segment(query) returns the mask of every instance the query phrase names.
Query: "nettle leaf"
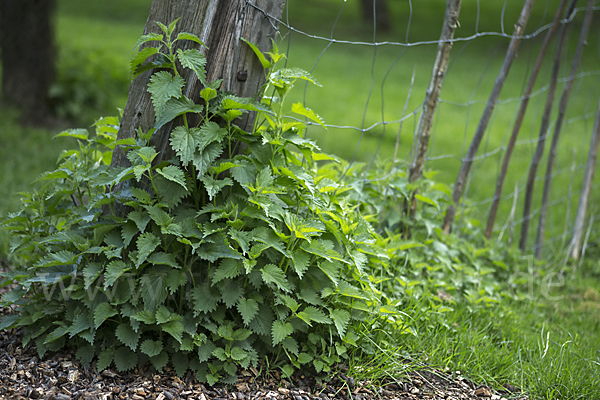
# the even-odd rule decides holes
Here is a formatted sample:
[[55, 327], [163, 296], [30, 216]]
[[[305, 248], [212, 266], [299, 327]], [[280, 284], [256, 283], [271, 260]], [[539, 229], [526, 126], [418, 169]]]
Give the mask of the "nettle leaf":
[[151, 95], [152, 101], [156, 112], [159, 113], [169, 98], [178, 98], [181, 96], [182, 92], [181, 92], [185, 82], [180, 76], [175, 76], [166, 71], [160, 71], [153, 74], [148, 85], [148, 91]]
[[194, 310], [195, 315], [198, 315], [199, 312], [209, 313], [215, 310], [219, 301], [221, 297], [220, 293], [215, 289], [213, 289], [209, 282], [205, 282], [193, 288], [190, 292], [192, 299]]
[[116, 336], [125, 346], [129, 347], [132, 351], [136, 350], [138, 342], [141, 336], [141, 333], [138, 333], [133, 330], [129, 323], [121, 323], [117, 328], [115, 334]]
[[180, 49], [178, 49], [177, 54], [179, 60], [183, 67], [192, 69], [202, 84], [206, 87], [206, 73], [205, 68], [206, 62], [206, 58], [199, 50], [195, 49], [190, 49], [183, 51]]
[[104, 287], [105, 291], [109, 286], [112, 286], [119, 277], [124, 273], [131, 270], [131, 265], [124, 262], [120, 260], [115, 260], [110, 262], [106, 268], [104, 275]]
[[148, 223], [151, 219], [149, 214], [145, 211], [141, 210], [143, 211], [133, 211], [128, 214], [128, 219], [134, 222], [138, 228], [139, 232], [144, 232]]
[[310, 243], [310, 245], [306, 242], [301, 245], [302, 249], [307, 252], [316, 255], [325, 259], [329, 261], [337, 260], [342, 262], [347, 263], [339, 253], [334, 250], [333, 251], [334, 243], [328, 240], [316, 239]]
[[339, 335], [343, 337], [345, 333], [349, 323], [350, 319], [350, 314], [348, 311], [340, 309], [330, 310], [330, 315], [335, 325]]
[[181, 344], [182, 342], [182, 337], [184, 329], [183, 324], [179, 321], [172, 321], [161, 325], [161, 328], [163, 331], [168, 333], [174, 338]]
[[208, 175], [203, 175], [200, 179], [203, 183], [209, 197], [209, 201], [212, 201], [213, 197], [215, 197], [224, 187], [233, 185], [233, 181], [229, 178], [226, 178], [222, 180], [216, 180]]
[[96, 306], [94, 313], [94, 328], [98, 328], [104, 321], [113, 316], [117, 314], [117, 310], [107, 302], [103, 302]]
[[142, 44], [152, 41], [162, 41], [164, 36], [156, 33], [150, 33], [148, 34], [142, 35], [137, 41], [135, 45], [134, 50], [138, 49]]
[[152, 364], [157, 371], [162, 371], [162, 370], [167, 364], [169, 359], [168, 354], [165, 350], [163, 350], [157, 355], [150, 358], [150, 360]]
[[237, 302], [244, 294], [244, 286], [241, 282], [228, 280], [228, 283], [220, 288], [222, 293], [222, 300], [228, 309], [229, 308], [233, 307]]
[[324, 312], [312, 306], [309, 306], [299, 313], [298, 312], [298, 317], [305, 321], [310, 326], [312, 321], [323, 324], [331, 324], [331, 319], [327, 316], [326, 316]]
[[287, 322], [284, 322], [280, 320], [273, 321], [271, 332], [272, 336], [272, 342], [274, 347], [281, 342], [287, 337], [293, 333], [294, 329], [291, 323]]
[[[73, 321], [72, 325], [69, 327], [68, 332], [70, 334], [70, 338], [82, 332], [87, 329], [91, 328], [90, 316], [87, 310], [83, 310], [80, 314], [77, 315]], [[1, 328], [4, 329], [6, 328]]]
[[173, 218], [161, 208], [157, 206], [145, 206], [145, 208], [148, 212], [152, 220], [160, 227], [167, 227], [173, 222]]
[[105, 349], [99, 354], [98, 361], [96, 367], [99, 372], [104, 370], [109, 367], [113, 360], [115, 351], [114, 347], [110, 347]]
[[161, 352], [163, 348], [163, 344], [161, 340], [156, 340], [156, 341], [148, 339], [141, 344], [140, 349], [141, 352], [149, 356], [149, 357], [153, 357], [161, 353]]
[[187, 273], [183, 270], [179, 271], [177, 270], [173, 270], [168, 272], [166, 281], [170, 294], [174, 294], [179, 288], [187, 283]]
[[217, 91], [214, 89], [210, 87], [206, 87], [201, 90], [200, 94], [201, 98], [205, 100], [207, 103], [214, 98], [217, 97]]
[[173, 165], [170, 165], [160, 169], [155, 170], [161, 175], [167, 179], [173, 182], [177, 183], [187, 190], [187, 185], [185, 181], [185, 175], [183, 171], [178, 167]]
[[152, 311], [148, 310], [143, 310], [130, 317], [136, 320], [142, 322], [146, 324], [151, 325], [155, 324], [156, 322], [155, 314]]
[[155, 252], [148, 257], [146, 261], [154, 265], [167, 265], [173, 268], [179, 269], [182, 267], [177, 262], [174, 254], [170, 253], [159, 252]]
[[204, 47], [206, 47], [206, 46], [202, 40], [196, 35], [191, 33], [185, 32], [180, 32], [177, 37], [174, 41], [181, 40], [190, 40], [195, 42], [199, 44]]
[[189, 366], [189, 360], [188, 356], [180, 351], [173, 354], [172, 355], [172, 363], [176, 373], [179, 378], [183, 377]]
[[157, 193], [161, 200], [160, 204], [167, 207], [171, 209], [179, 204], [183, 198], [184, 198], [189, 194], [188, 190], [184, 188], [180, 185], [165, 178], [159, 175], [155, 176], [154, 183], [157, 189]]
[[140, 277], [140, 283], [142, 288], [141, 291], [142, 298], [147, 309], [151, 310], [155, 310], [159, 304], [163, 304], [168, 295], [165, 280], [165, 273], [154, 272], [154, 271]]
[[160, 238], [157, 237], [150, 232], [146, 232], [139, 236], [137, 241], [138, 257], [136, 261], [136, 267], [139, 267], [156, 248], [161, 242]]
[[231, 228], [228, 233], [231, 238], [240, 245], [243, 255], [247, 254], [249, 249], [249, 244], [252, 239], [251, 233], [237, 230], [238, 229]]
[[168, 308], [164, 306], [160, 306], [156, 312], [155, 316], [157, 324], [161, 324], [173, 321], [181, 321], [182, 317], [179, 315], [175, 313], [170, 312]]
[[209, 168], [218, 157], [222, 154], [223, 150], [223, 146], [219, 143], [213, 142], [207, 146], [204, 150], [200, 152], [195, 154], [193, 159], [193, 163], [196, 168], [197, 176], [203, 176], [207, 172]]
[[[297, 356], [299, 352], [299, 347], [297, 341], [292, 337], [286, 337], [282, 342], [282, 344], [283, 348], [295, 355]], [[292, 371], [293, 373], [293, 368]]]
[[124, 224], [121, 228], [121, 236], [123, 240], [125, 248], [126, 246], [127, 248], [135, 236], [137, 234], [140, 232], [138, 228], [134, 222], [132, 221], [128, 221], [128, 222]]
[[182, 114], [189, 113], [202, 113], [204, 106], [196, 104], [190, 99], [185, 96], [182, 96], [178, 98], [171, 98], [166, 101], [164, 105], [157, 114], [154, 129], [158, 129]]
[[47, 255], [35, 263], [35, 267], [43, 268], [52, 266], [72, 264], [78, 255], [70, 251], [62, 250], [55, 253], [51, 253]]
[[277, 266], [272, 264], [268, 264], [263, 268], [261, 269], [263, 282], [270, 284], [275, 284], [279, 289], [287, 292], [291, 291], [286, 277], [284, 272]]
[[153, 200], [153, 197], [149, 193], [144, 190], [140, 188], [134, 187], [132, 187], [129, 189], [134, 197], [142, 204], [151, 204]]
[[319, 262], [318, 265], [319, 269], [325, 273], [337, 287], [339, 280], [339, 276], [340, 264], [336, 262], [325, 261], [323, 262]]
[[304, 107], [305, 106], [300, 103], [294, 103], [291, 108], [292, 112], [303, 116], [319, 124], [324, 128], [326, 128], [323, 119], [312, 110]]
[[202, 152], [209, 144], [216, 142], [221, 143], [224, 138], [227, 134], [227, 130], [211, 120], [200, 127], [201, 139], [199, 144], [199, 148]]
[[294, 269], [297, 274], [301, 279], [308, 268], [310, 261], [310, 255], [301, 249], [299, 249], [294, 252], [292, 257], [291, 257]]
[[88, 289], [99, 276], [100, 276], [104, 269], [104, 266], [99, 263], [93, 262], [87, 265], [83, 270], [84, 284], [84, 289]]
[[261, 63], [262, 67], [266, 69], [270, 68], [273, 66], [271, 62], [267, 60], [264, 54], [259, 50], [257, 46], [247, 40], [243, 38], [239, 38], [244, 42], [249, 45], [256, 55]]
[[219, 265], [212, 278], [212, 286], [226, 278], [232, 279], [240, 275], [243, 270], [243, 266], [240, 260], [232, 259], [223, 259]]
[[259, 308], [257, 301], [253, 299], [240, 298], [238, 301], [237, 308], [245, 324], [247, 327], [258, 312]]
[[201, 140], [200, 129], [196, 128], [187, 129], [185, 126], [179, 126], [174, 128], [171, 134], [170, 142], [172, 147], [180, 159], [182, 164], [186, 165], [193, 160], [195, 151]]

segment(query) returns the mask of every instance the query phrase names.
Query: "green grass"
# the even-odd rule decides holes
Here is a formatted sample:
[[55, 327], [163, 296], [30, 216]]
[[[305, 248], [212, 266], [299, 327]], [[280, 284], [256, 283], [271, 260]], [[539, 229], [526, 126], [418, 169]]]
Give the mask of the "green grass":
[[[576, 273], [567, 275], [566, 284], [552, 289], [554, 300], [542, 297], [540, 284], [534, 285], [534, 299], [518, 301], [507, 299], [497, 306], [483, 307], [465, 304], [457, 305], [438, 320], [431, 311], [423, 311], [417, 300], [409, 301], [405, 310], [411, 316], [416, 335], [403, 333], [389, 339], [389, 343], [402, 343], [398, 349], [386, 348], [385, 342], [371, 365], [359, 359], [351, 372], [370, 380], [397, 375], [403, 362], [413, 360], [415, 366], [427, 359], [427, 364], [459, 371], [471, 378], [498, 386], [506, 382], [522, 387], [541, 399], [575, 399], [600, 398], [599, 356], [600, 336], [598, 272], [588, 265]], [[383, 159], [393, 156], [400, 123], [381, 124], [363, 133], [359, 130], [380, 122], [398, 120], [402, 115], [413, 72], [416, 76], [406, 114], [418, 111], [428, 83], [436, 51], [435, 44], [414, 47], [345, 45], [336, 43], [326, 51], [312, 72], [324, 87], [307, 87], [306, 98], [300, 86], [291, 101], [306, 101], [306, 105], [322, 115], [328, 124], [355, 127], [350, 129], [310, 127], [309, 134], [324, 150], [345, 158], [368, 162], [374, 155]], [[457, 42], [453, 50], [451, 66], [442, 91], [442, 102], [437, 116], [431, 150], [432, 157], [450, 154], [455, 156], [429, 162], [429, 168], [439, 171], [436, 179], [452, 184], [460, 165], [460, 155], [464, 153], [477, 124], [503, 58], [507, 42], [505, 38], [479, 38], [467, 46]], [[89, 2], [60, 0], [56, 24], [59, 44], [66, 50], [93, 48], [110, 55], [112, 68], [126, 76], [134, 44], [142, 32], [150, 5], [150, 0]], [[0, 202], [0, 214], [15, 211], [20, 201], [10, 194], [27, 189], [38, 174], [54, 168], [56, 157], [66, 143], [50, 139], [59, 129], [33, 129], [19, 127], [14, 111], [1, 109], [0, 117], [0, 185], [5, 193]], [[564, 196], [569, 185], [576, 189], [582, 174], [580, 170], [572, 175], [570, 169], [573, 159], [579, 165], [585, 162], [587, 144], [600, 91], [598, 74], [577, 81], [560, 149], [558, 167], [565, 171], [554, 178], [553, 198]], [[341, 2], [308, 0], [291, 4], [290, 21], [299, 30], [328, 37]], [[425, 6], [415, 6], [408, 41], [438, 39], [444, 5], [443, 0], [427, 0]], [[310, 70], [328, 42], [293, 34], [282, 37], [281, 46], [284, 50], [290, 40], [289, 64]], [[502, 156], [501, 152], [474, 164], [475, 179], [468, 192], [470, 201], [477, 202], [491, 197]], [[534, 62], [539, 40], [524, 43], [501, 96], [503, 100], [519, 98], [528, 72]], [[492, 150], [506, 142], [518, 104], [513, 100], [497, 106], [490, 128], [479, 153]], [[372, 41], [371, 32], [360, 20], [356, 2], [349, 1], [333, 36], [339, 39]], [[523, 181], [534, 146], [526, 142], [516, 148], [504, 194]], [[524, 141], [537, 137], [546, 92], [532, 99], [520, 137]], [[395, 29], [390, 34], [378, 34], [377, 40], [404, 41], [408, 19], [407, 2], [392, 1]], [[479, 31], [499, 30], [502, 2], [481, 2]], [[412, 116], [403, 122], [398, 153], [402, 159], [408, 156], [418, 116]], [[467, 36], [475, 31], [476, 2], [464, 3], [458, 36]], [[563, 231], [567, 203], [574, 214], [576, 198], [570, 202], [558, 202], [551, 210], [552, 235]], [[597, 35], [591, 34], [582, 70], [598, 70]], [[125, 104], [127, 88], [111, 93], [115, 101], [108, 109], [94, 110], [98, 116], [114, 112]], [[548, 22], [551, 16], [544, 14], [545, 5], [554, 1], [537, 3], [529, 31]], [[518, 11], [510, 7], [505, 16], [505, 29], [510, 32]], [[500, 224], [509, 211], [512, 200], [502, 202]], [[7, 236], [2, 232], [0, 254], [7, 254]], [[550, 56], [539, 79], [547, 79], [551, 67]], [[473, 216], [479, 218], [485, 215], [485, 204], [475, 209]], [[574, 52], [575, 31], [570, 39], [569, 54]], [[561, 249], [559, 241], [555, 251], [560, 254]]]

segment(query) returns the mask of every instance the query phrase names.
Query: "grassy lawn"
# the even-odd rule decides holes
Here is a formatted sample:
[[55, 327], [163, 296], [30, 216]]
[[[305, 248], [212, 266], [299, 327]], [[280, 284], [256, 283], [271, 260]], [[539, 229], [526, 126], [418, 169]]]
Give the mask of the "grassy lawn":
[[[465, 376], [497, 386], [507, 383], [519, 386], [542, 399], [581, 399], [600, 398], [600, 271], [593, 255], [577, 271], [562, 273], [558, 255], [549, 253], [548, 262], [523, 275], [512, 296], [505, 296], [500, 303], [486, 306], [470, 302], [449, 304], [440, 319], [417, 299], [406, 297], [405, 309], [417, 334], [391, 333], [388, 343], [381, 342], [382, 349], [369, 365], [359, 358], [351, 369], [356, 377], [372, 380], [401, 376], [398, 360], [411, 360], [463, 372]], [[290, 102], [304, 102], [331, 126], [326, 130], [312, 125], [307, 133], [328, 153], [362, 162], [390, 159], [397, 150], [398, 158], [408, 162], [422, 100], [427, 88], [436, 52], [436, 44], [407, 47], [395, 45], [376, 46], [335, 43], [326, 49], [330, 42], [284, 31], [279, 45], [282, 51], [290, 44], [288, 65], [311, 70], [323, 86], [297, 87]], [[455, 44], [436, 119], [428, 167], [439, 172], [436, 179], [450, 186], [454, 181], [505, 55], [508, 39], [492, 36]], [[127, 79], [129, 58], [144, 26], [151, 0], [87, 2], [60, 0], [56, 25], [63, 66], [71, 52], [78, 52], [83, 73], [93, 77], [101, 68], [85, 72], [84, 63], [97, 58], [97, 65], [111, 64], [109, 69], [122, 81]], [[579, 187], [600, 91], [597, 27], [591, 34], [580, 72], [589, 74], [577, 79], [563, 130], [553, 184], [548, 237], [558, 237], [565, 229], [565, 219], [574, 215], [578, 197], [563, 199]], [[0, 200], [0, 215], [18, 210], [18, 197], [9, 194], [30, 188], [30, 183], [43, 171], [54, 169], [56, 157], [69, 142], [49, 139], [59, 131], [19, 127], [14, 111], [0, 109], [0, 185], [6, 194]], [[498, 150], [505, 145], [541, 41], [541, 37], [523, 43], [478, 154], [494, 153], [473, 163], [474, 178], [467, 191], [474, 220], [484, 220], [504, 153]], [[512, 200], [509, 195], [516, 185], [522, 188], [536, 140], [546, 97], [546, 83], [538, 83], [521, 130], [520, 141], [514, 153], [497, 223], [501, 225], [510, 211]], [[408, 30], [408, 1], [390, 1], [395, 24], [392, 32], [377, 35], [377, 41], [437, 40], [443, 16], [444, 0], [427, 0], [415, 5]], [[477, 32], [505, 30], [510, 33], [520, 10], [516, 7], [507, 8], [501, 28], [502, 2], [471, 2], [463, 5], [463, 17], [456, 37], [465, 37]], [[290, 3], [289, 23], [299, 30], [329, 38], [341, 1], [305, 0]], [[334, 33], [336, 39], [372, 42], [372, 34], [359, 17], [356, 1], [347, 3]], [[95, 116], [114, 114], [126, 104], [127, 86], [106, 88], [109, 101], [100, 109], [87, 111], [83, 126], [91, 125]], [[527, 32], [532, 32], [550, 21], [549, 11], [558, 1], [551, 0], [537, 3]], [[561, 77], [566, 77], [576, 45], [581, 14], [569, 38], [569, 61], [563, 63]], [[553, 64], [549, 54], [538, 81], [547, 81]], [[7, 235], [0, 232], [0, 255], [8, 253]], [[538, 179], [534, 204], [538, 207], [542, 184]], [[545, 157], [538, 170], [538, 177], [545, 172]], [[556, 254], [561, 255], [560, 240], [556, 241]], [[598, 186], [591, 197], [596, 200], [600, 194]], [[519, 203], [515, 218], [522, 217]], [[564, 85], [560, 83], [556, 103]]]

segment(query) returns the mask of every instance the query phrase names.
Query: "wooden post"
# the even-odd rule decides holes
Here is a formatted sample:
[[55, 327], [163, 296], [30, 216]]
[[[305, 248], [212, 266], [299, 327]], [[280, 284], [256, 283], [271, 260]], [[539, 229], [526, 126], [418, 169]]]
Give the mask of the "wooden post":
[[524, 31], [535, 0], [527, 0], [523, 7], [521, 14], [515, 26], [514, 32], [502, 67], [497, 78], [483, 114], [475, 133], [470, 146], [461, 166], [454, 188], [452, 199], [452, 204], [448, 207], [445, 215], [442, 229], [446, 233], [450, 233], [456, 212], [456, 208], [463, 194], [466, 181], [474, 158], [489, 122], [501, 91], [519, 47], [522, 35]]
[[458, 25], [458, 20], [461, 4], [461, 0], [448, 0], [446, 10], [442, 33], [439, 41], [437, 54], [429, 86], [427, 90], [420, 119], [418, 124], [417, 131], [418, 143], [413, 162], [410, 168], [409, 175], [409, 181], [413, 182], [422, 176], [426, 154], [431, 134], [431, 129], [434, 115], [438, 103], [442, 85], [446, 74], [452, 42], [455, 30]]
[[594, 174], [596, 167], [597, 160], [600, 143], [600, 101], [599, 103], [595, 123], [594, 130], [592, 134], [584, 175], [584, 179], [581, 190], [575, 222], [574, 232], [570, 247], [571, 249], [571, 256], [575, 259], [579, 259], [581, 248], [581, 244], [585, 222], [585, 218], [589, 202]]
[[501, 197], [504, 182], [506, 177], [509, 164], [524, 117], [529, 101], [534, 86], [548, 47], [559, 25], [561, 18], [565, 11], [567, 0], [562, 0], [555, 15], [552, 25], [548, 31], [540, 50], [521, 103], [518, 115], [506, 148], [500, 174], [498, 178], [488, 219], [485, 234], [486, 238], [490, 239], [497, 213]]
[[[519, 247], [523, 253], [526, 249], [529, 227], [531, 216], [531, 211], [537, 170], [544, 151], [545, 141], [548, 134], [551, 113], [554, 101], [562, 57], [562, 53], [566, 40], [566, 23], [562, 29], [554, 60], [546, 102], [535, 152], [530, 163], [525, 191], [523, 211], [523, 220], [521, 228]], [[567, 19], [571, 14], [578, 0], [573, 0], [566, 15]]]
[[545, 229], [550, 191], [552, 174], [561, 130], [564, 120], [569, 99], [574, 84], [575, 76], [579, 67], [579, 63], [591, 24], [593, 17], [594, 0], [588, 0], [586, 13], [575, 55], [571, 67], [570, 76], [563, 91], [559, 105], [558, 117], [555, 125], [546, 169], [538, 229], [536, 239], [535, 257], [540, 259], [542, 250], [542, 243]]
[[[153, 0], [144, 35], [153, 32], [160, 33], [160, 29], [153, 21], [158, 21], [166, 25], [179, 18], [175, 34], [181, 31], [195, 34], [205, 43], [208, 49], [202, 49], [207, 58], [207, 81], [223, 79], [222, 89], [244, 97], [251, 97], [258, 92], [264, 81], [265, 76], [263, 67], [249, 46], [239, 39], [243, 38], [255, 44], [263, 51], [269, 50], [282, 14], [285, 0], [185, 0]], [[155, 117], [150, 95], [147, 91], [148, 80], [154, 71], [150, 70], [138, 76], [131, 84], [127, 101], [117, 139], [133, 137], [137, 128], [147, 131], [153, 126]], [[159, 152], [156, 162], [170, 158], [174, 155], [169, 144], [169, 137], [173, 123], [169, 123], [154, 133], [151, 142]], [[184, 70], [186, 84], [182, 93], [192, 99], [198, 99], [202, 84], [189, 70]], [[111, 167], [127, 166], [129, 162], [120, 148], [114, 151]], [[239, 126], [244, 129], [250, 129], [254, 121], [254, 115], [250, 114]], [[185, 41], [183, 49], [199, 45], [190, 41]]]

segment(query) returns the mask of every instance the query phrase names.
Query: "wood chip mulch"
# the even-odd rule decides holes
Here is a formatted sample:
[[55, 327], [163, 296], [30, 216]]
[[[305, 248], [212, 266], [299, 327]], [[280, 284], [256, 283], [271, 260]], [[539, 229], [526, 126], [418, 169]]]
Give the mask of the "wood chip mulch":
[[[91, 366], [81, 364], [71, 353], [54, 354], [40, 360], [36, 351], [31, 345], [24, 349], [21, 345], [22, 336], [19, 329], [0, 332], [0, 400], [22, 400], [29, 399], [52, 400], [162, 400], [184, 399], [191, 400], [227, 399], [236, 400], [372, 400], [376, 399], [391, 400], [401, 399], [420, 400], [458, 400], [467, 399], [490, 400], [530, 400], [517, 388], [506, 384], [505, 390], [497, 391], [485, 385], [479, 385], [461, 376], [460, 371], [444, 372], [430, 368], [410, 373], [402, 380], [388, 381], [375, 385], [369, 382], [358, 381], [344, 374], [343, 369], [330, 381], [320, 384], [313, 379], [300, 374], [288, 380], [280, 377], [277, 370], [263, 375], [253, 368], [241, 373], [236, 384], [229, 386], [210, 386], [199, 383], [191, 371], [180, 378], [167, 366], [162, 373], [152, 372], [149, 367], [136, 368], [133, 372], [119, 373], [112, 370], [97, 371], [93, 362]], [[12, 311], [6, 308], [0, 310], [0, 318]], [[0, 288], [0, 296], [6, 292], [8, 287]]]
[[234, 386], [212, 387], [198, 383], [190, 371], [180, 379], [168, 366], [162, 373], [152, 372], [148, 369], [136, 369], [132, 372], [123, 373], [107, 370], [98, 373], [93, 366], [83, 365], [70, 354], [57, 354], [39, 361], [36, 351], [30, 346], [24, 350], [20, 345], [21, 338], [17, 329], [0, 333], [0, 400], [15, 400], [33, 399], [64, 400], [76, 399], [89, 400], [169, 400], [178, 399], [197, 400], [220, 399], [247, 400], [318, 400], [349, 399], [360, 400], [383, 399], [387, 400], [402, 399], [437, 399], [454, 400], [465, 399], [496, 400], [507, 399], [529, 400], [515, 388], [507, 385], [506, 390], [498, 392], [486, 386], [476, 384], [456, 373], [447, 373], [431, 369], [412, 373], [402, 382], [390, 382], [375, 386], [367, 382], [357, 382], [342, 373], [327, 383], [319, 385], [309, 378], [300, 375], [288, 380], [280, 378], [276, 371], [264, 377], [255, 369], [243, 372]]

